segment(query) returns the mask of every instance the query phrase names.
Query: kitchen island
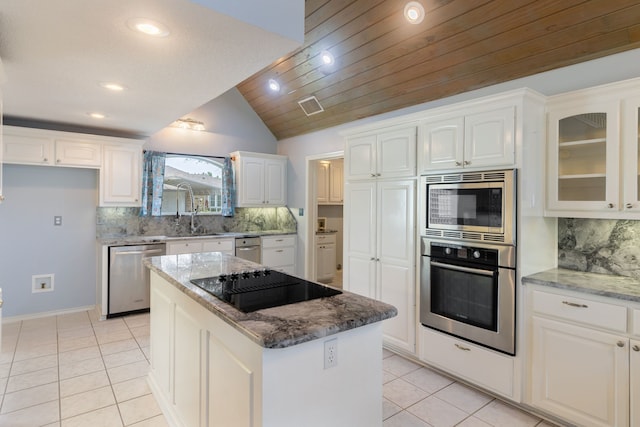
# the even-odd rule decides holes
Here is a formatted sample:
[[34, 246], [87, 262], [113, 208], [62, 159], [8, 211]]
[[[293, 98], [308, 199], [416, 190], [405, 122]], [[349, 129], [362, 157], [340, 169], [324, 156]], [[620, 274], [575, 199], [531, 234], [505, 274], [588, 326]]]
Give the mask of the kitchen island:
[[151, 272], [151, 364], [149, 383], [170, 424], [178, 426], [249, 426], [262, 427], [311, 426], [382, 426], [382, 334], [381, 321], [396, 315], [398, 311], [393, 306], [344, 291], [338, 295], [244, 313], [193, 284], [191, 280], [259, 269], [260, 265], [218, 252], [153, 257], [145, 261]]

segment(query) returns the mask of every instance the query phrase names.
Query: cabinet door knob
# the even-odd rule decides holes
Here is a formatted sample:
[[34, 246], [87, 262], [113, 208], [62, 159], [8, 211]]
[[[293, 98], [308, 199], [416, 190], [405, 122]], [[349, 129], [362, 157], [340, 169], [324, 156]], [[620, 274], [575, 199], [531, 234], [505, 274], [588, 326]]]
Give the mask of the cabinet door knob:
[[370, 260], [372, 261], [376, 261], [376, 258], [375, 257], [371, 257]]
[[464, 165], [469, 165], [472, 163], [469, 161], [464, 161]]
[[622, 348], [623, 346], [624, 348], [625, 344], [623, 341], [618, 341], [616, 344], [617, 346]]
[[615, 207], [616, 206], [612, 203], [609, 203], [607, 206], [607, 208], [611, 209]]
[[633, 208], [633, 204], [631, 203], [627, 203], [626, 206], [627, 209], [629, 209]]
[[57, 159], [56, 162], [59, 163], [62, 161], [59, 159]]
[[640, 351], [640, 346], [636, 345], [634, 345], [633, 344], [632, 349], [637, 352]]
[[44, 158], [43, 161], [46, 162], [48, 161], [48, 158]]
[[461, 162], [457, 162], [456, 160], [455, 165], [458, 166], [462, 166], [462, 163]]
[[376, 177], [376, 174], [372, 173], [371, 176], [372, 178]]

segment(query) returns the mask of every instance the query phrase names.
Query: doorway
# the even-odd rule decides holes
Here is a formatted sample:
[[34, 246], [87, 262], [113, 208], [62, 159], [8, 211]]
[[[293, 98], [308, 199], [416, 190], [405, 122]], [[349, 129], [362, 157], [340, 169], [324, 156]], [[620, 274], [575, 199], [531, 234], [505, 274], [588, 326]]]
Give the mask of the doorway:
[[[305, 247], [305, 276], [309, 279], [337, 287], [342, 288], [343, 242], [343, 211], [344, 177], [342, 166], [344, 157], [344, 151], [316, 155], [307, 157], [307, 198], [306, 202], [307, 220], [306, 240], [308, 243]], [[339, 188], [341, 195], [335, 193]], [[335, 258], [335, 262], [330, 261]]]

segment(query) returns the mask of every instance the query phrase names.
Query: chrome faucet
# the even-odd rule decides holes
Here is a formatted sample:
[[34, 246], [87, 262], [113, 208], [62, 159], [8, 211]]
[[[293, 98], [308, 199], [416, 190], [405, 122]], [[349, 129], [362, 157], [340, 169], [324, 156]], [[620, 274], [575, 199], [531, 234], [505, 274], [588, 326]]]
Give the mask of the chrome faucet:
[[[191, 208], [190, 213], [190, 230], [191, 234], [194, 234], [196, 230], [194, 223], [194, 218], [197, 213], [197, 207], [194, 207], [194, 196], [192, 188], [190, 184], [186, 182], [179, 182], [176, 187], [176, 192], [181, 188], [185, 188], [189, 192]], [[177, 193], [176, 195], [176, 206], [177, 210], [176, 219], [180, 219], [179, 208], [179, 198]]]

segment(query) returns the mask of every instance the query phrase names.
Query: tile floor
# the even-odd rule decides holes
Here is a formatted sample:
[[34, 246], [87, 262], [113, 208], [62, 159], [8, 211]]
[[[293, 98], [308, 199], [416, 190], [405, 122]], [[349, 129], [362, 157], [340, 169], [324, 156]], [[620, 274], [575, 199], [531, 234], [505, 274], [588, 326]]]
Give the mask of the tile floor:
[[[146, 382], [149, 363], [149, 314], [134, 315], [100, 322], [93, 318], [94, 312], [79, 312], [70, 314], [2, 324], [2, 350], [0, 354], [0, 426], [23, 427], [45, 426], [50, 427], [99, 427], [126, 426], [147, 427], [168, 426]], [[384, 371], [383, 427], [423, 427], [456, 426], [475, 427], [498, 426], [551, 426], [540, 419], [385, 350], [383, 363]]]
[[0, 355], [0, 426], [23, 427], [48, 426], [55, 427], [90, 426], [95, 427], [128, 426], [145, 427], [168, 426], [146, 382], [149, 363], [149, 314], [141, 314], [99, 322], [93, 318], [93, 311], [76, 313], [2, 324], [2, 349]]

